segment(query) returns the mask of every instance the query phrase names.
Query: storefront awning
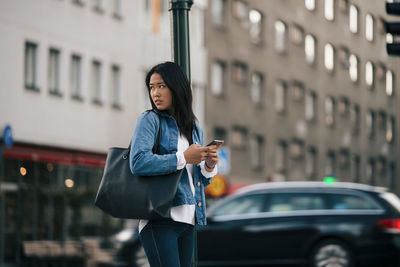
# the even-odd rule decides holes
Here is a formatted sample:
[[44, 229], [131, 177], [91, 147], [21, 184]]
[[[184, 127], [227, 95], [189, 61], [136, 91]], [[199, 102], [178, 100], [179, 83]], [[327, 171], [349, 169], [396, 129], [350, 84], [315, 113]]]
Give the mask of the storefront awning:
[[8, 149], [4, 150], [3, 156], [6, 158], [11, 158], [15, 159], [55, 163], [67, 165], [77, 165], [97, 167], [104, 167], [106, 158], [105, 154], [94, 153], [88, 152], [76, 151], [54, 148], [43, 147], [39, 146], [19, 145], [15, 145]]

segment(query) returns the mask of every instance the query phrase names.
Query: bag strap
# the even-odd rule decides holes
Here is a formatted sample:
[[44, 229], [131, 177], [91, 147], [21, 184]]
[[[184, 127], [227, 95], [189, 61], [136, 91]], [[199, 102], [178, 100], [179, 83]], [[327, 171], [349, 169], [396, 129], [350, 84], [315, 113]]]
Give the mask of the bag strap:
[[[159, 119], [159, 127], [157, 135], [156, 141], [152, 149], [153, 153], [155, 154], [159, 154], [159, 149], [161, 137], [162, 130], [161, 129], [161, 119], [159, 114], [155, 112], [157, 115]], [[127, 153], [125, 153], [124, 158], [127, 158], [129, 156], [131, 148], [131, 141], [127, 149]], [[152, 112], [154, 112], [153, 110]]]
[[157, 135], [156, 141], [152, 150], [154, 154], [159, 154], [160, 145], [161, 135], [161, 121], [160, 114], [157, 113], [159, 120], [159, 127]]

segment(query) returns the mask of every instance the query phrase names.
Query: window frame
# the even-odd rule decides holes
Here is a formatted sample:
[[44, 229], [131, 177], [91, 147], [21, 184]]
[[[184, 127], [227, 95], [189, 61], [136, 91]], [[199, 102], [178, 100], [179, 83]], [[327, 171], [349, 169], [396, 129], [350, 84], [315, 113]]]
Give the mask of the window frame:
[[60, 89], [61, 79], [61, 52], [59, 49], [53, 48], [49, 48], [48, 61], [48, 87], [49, 93], [53, 95], [62, 96], [61, 87]]
[[[216, 59], [212, 61], [210, 70], [211, 70], [210, 76], [211, 78], [210, 88], [212, 95], [219, 97], [223, 96], [225, 93], [227, 70], [227, 66], [226, 62], [218, 59]], [[215, 75], [218, 75], [219, 79], [218, 86], [217, 86], [216, 81]], [[215, 73], [216, 69], [218, 73]], [[219, 88], [214, 87], [216, 86], [218, 87]]]
[[73, 99], [82, 101], [83, 100], [82, 83], [82, 76], [83, 78], [82, 71], [82, 56], [78, 54], [72, 54], [71, 56], [70, 77], [71, 95]]
[[31, 90], [34, 91], [40, 91], [39, 87], [38, 86], [38, 44], [34, 42], [28, 41], [27, 42], [26, 40], [24, 50], [25, 48], [24, 57], [24, 81], [25, 89]]
[[92, 92], [92, 101], [94, 104], [101, 105], [103, 104], [103, 101], [102, 97], [103, 93], [102, 86], [103, 88], [102, 81], [102, 64], [100, 60], [95, 59], [91, 62], [92, 72], [91, 82]]
[[[123, 105], [122, 104], [122, 99], [121, 72], [121, 68], [118, 64], [113, 64], [111, 67], [111, 84], [112, 90], [111, 88], [112, 94], [112, 99], [111, 104], [114, 109], [117, 109], [121, 110]], [[147, 94], [147, 89], [146, 92]]]
[[279, 54], [283, 54], [286, 52], [287, 48], [287, 34], [288, 28], [287, 24], [282, 21], [281, 19], [277, 19], [274, 23], [274, 29], [275, 35], [274, 33], [275, 38], [274, 45], [275, 51], [279, 53]]

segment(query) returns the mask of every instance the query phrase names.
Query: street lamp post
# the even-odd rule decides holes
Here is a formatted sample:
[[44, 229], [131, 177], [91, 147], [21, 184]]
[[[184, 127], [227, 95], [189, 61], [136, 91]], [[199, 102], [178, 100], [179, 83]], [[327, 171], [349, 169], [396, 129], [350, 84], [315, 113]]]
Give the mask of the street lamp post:
[[181, 66], [181, 67], [185, 72], [190, 82], [191, 77], [190, 68], [190, 52], [189, 29], [189, 12], [191, 7], [193, 3], [193, 0], [170, 0], [170, 6], [172, 26], [172, 55], [174, 62]]
[[[191, 79], [190, 64], [190, 50], [189, 27], [189, 12], [191, 7], [193, 3], [193, 0], [170, 0], [171, 21], [172, 31], [171, 29], [172, 37], [171, 39], [172, 43], [172, 55], [174, 62], [178, 64], [183, 70], [186, 74], [190, 82]], [[192, 264], [192, 267], [197, 267], [197, 240], [196, 227], [195, 229], [194, 248]]]

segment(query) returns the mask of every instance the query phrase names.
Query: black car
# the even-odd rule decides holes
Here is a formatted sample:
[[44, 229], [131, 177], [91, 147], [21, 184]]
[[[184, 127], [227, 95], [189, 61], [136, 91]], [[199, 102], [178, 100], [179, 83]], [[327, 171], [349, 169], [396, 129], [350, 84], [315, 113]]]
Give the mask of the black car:
[[400, 201], [397, 196], [383, 188], [351, 183], [339, 183], [327, 184], [323, 182], [276, 182], [251, 185], [214, 204], [209, 210], [207, 226], [198, 227], [198, 250], [199, 266], [265, 266], [294, 265], [322, 267], [368, 266], [399, 266], [400, 244]]

